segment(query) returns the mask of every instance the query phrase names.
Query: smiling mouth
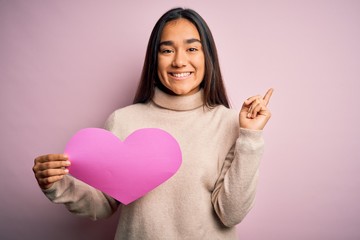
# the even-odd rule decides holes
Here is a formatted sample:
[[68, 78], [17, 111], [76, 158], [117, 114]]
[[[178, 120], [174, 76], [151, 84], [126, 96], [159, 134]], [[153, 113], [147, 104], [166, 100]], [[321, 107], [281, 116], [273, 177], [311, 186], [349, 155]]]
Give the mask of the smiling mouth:
[[191, 75], [193, 73], [189, 72], [185, 72], [181, 73], [169, 73], [170, 75], [176, 78], [185, 78]]

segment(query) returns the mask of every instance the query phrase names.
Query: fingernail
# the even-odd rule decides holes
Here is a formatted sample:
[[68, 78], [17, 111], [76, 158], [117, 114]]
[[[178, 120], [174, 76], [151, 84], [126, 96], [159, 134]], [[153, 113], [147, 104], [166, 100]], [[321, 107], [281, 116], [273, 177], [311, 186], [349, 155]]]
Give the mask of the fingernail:
[[70, 161], [66, 161], [65, 164], [65, 165], [70, 166], [71, 164], [71, 162]]
[[247, 116], [249, 119], [251, 117], [251, 113], [248, 113]]
[[69, 173], [69, 170], [67, 169], [64, 170], [65, 173]]

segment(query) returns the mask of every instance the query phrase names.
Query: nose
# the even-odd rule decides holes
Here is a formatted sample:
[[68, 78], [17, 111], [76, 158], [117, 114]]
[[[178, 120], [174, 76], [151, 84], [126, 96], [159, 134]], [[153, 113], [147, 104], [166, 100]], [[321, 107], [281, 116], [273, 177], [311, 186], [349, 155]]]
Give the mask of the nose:
[[172, 61], [172, 66], [178, 68], [185, 67], [187, 63], [187, 57], [186, 53], [182, 52], [183, 51], [178, 51], [174, 56], [173, 63]]

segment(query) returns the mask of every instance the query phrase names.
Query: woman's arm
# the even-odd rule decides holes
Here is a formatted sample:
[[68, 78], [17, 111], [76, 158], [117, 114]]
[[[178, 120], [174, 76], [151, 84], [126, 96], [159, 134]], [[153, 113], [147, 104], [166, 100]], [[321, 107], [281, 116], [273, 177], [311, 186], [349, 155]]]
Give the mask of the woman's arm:
[[[70, 212], [83, 216], [87, 216], [94, 220], [108, 217], [114, 213], [119, 205], [118, 201], [85, 183], [67, 174], [70, 172], [66, 168], [70, 166], [70, 160], [65, 154], [48, 154], [36, 158], [34, 162], [33, 171], [40, 187], [44, 193], [52, 202], [57, 203], [64, 204]], [[112, 127], [112, 121], [113, 114], [111, 116], [104, 127], [108, 129]]]
[[240, 135], [235, 144], [226, 157], [223, 167], [212, 194], [212, 201], [215, 211], [225, 226], [231, 227], [241, 222], [243, 219], [253, 206], [256, 190], [260, 160], [263, 152], [263, 148], [264, 144], [262, 136], [262, 131], [240, 129]]
[[253, 205], [255, 196], [257, 183], [260, 160], [263, 152], [264, 142], [262, 136], [262, 130], [265, 126], [272, 115], [267, 107], [274, 89], [269, 89], [263, 98], [259, 95], [248, 98], [244, 103], [239, 115], [240, 134], [234, 145], [227, 155], [222, 169], [212, 194], [212, 202], [215, 210], [224, 225], [231, 227], [241, 222]]
[[48, 189], [43, 189], [44, 194], [53, 202], [56, 203], [64, 204], [69, 211], [77, 215], [89, 217], [94, 220], [105, 218], [110, 216], [117, 210], [118, 204], [116, 200], [96, 189], [71, 176], [67, 175], [59, 181], [55, 183]]

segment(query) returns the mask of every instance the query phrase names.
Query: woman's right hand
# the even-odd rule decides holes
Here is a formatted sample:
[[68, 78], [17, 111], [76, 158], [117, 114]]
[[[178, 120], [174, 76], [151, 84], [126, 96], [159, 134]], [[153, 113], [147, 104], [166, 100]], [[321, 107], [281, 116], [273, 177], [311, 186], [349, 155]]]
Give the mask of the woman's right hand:
[[47, 189], [51, 187], [54, 183], [62, 179], [70, 171], [66, 168], [70, 166], [70, 162], [65, 154], [50, 154], [41, 156], [35, 158], [34, 162], [33, 171], [41, 189]]

